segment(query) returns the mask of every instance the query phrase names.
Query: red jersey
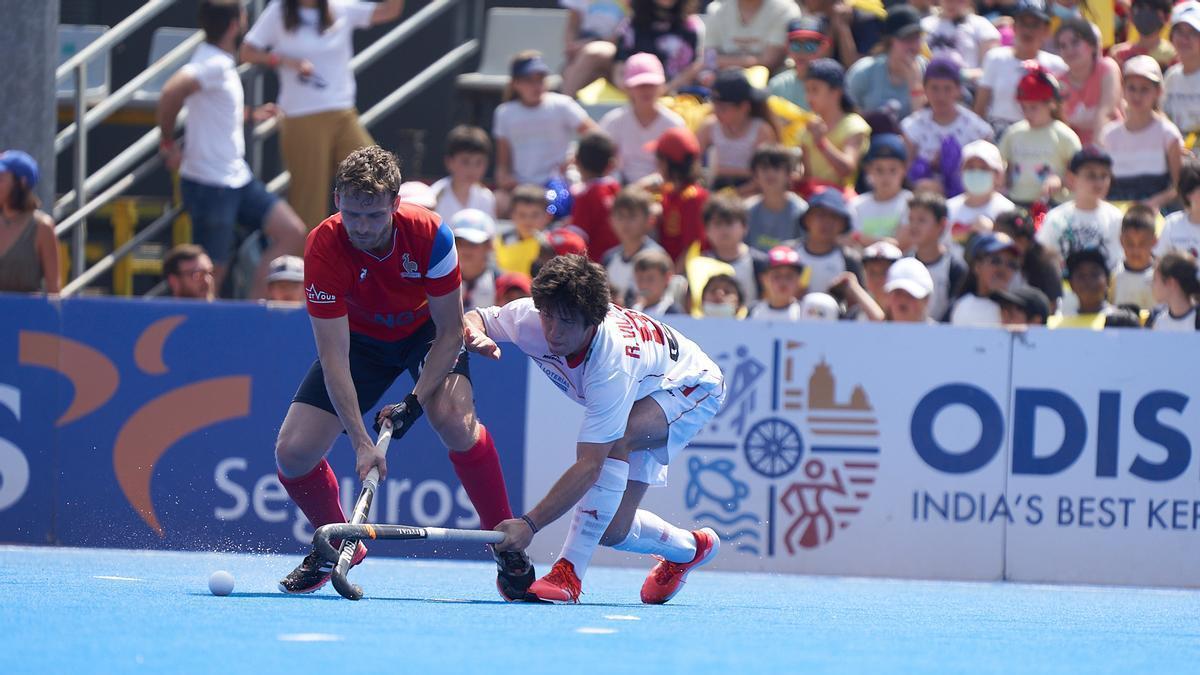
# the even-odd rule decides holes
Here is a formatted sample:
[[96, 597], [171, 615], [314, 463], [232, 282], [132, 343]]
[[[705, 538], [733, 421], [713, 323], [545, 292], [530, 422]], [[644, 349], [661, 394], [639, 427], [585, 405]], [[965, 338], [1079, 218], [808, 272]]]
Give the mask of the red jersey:
[[620, 243], [614, 232], [611, 221], [612, 204], [621, 187], [618, 181], [610, 177], [604, 177], [588, 183], [586, 187], [575, 199], [571, 215], [572, 224], [587, 234], [588, 256], [593, 262], [600, 262], [605, 252]]
[[307, 308], [310, 315], [319, 318], [348, 317], [350, 331], [385, 341], [396, 341], [409, 336], [430, 319], [427, 296], [439, 297], [460, 289], [461, 277], [452, 231], [433, 212], [414, 204], [402, 203], [392, 215], [392, 247], [381, 258], [352, 246], [339, 213], [326, 219], [308, 235], [304, 255]]
[[658, 241], [672, 259], [677, 260], [690, 248], [693, 243], [699, 241], [703, 249], [707, 244], [704, 231], [703, 210], [708, 197], [708, 190], [698, 185], [688, 185], [677, 191], [671, 184], [665, 184], [662, 189], [661, 200], [662, 211], [657, 225]]

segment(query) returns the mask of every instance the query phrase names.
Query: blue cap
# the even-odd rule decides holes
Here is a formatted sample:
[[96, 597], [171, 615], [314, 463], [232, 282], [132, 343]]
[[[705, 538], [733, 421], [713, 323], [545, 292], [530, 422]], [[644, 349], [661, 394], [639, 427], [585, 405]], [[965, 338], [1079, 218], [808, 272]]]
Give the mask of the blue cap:
[[972, 258], [977, 258], [981, 255], [986, 255], [1000, 252], [1006, 250], [1018, 251], [1016, 244], [1009, 235], [999, 232], [992, 232], [985, 234], [979, 235], [970, 248]]
[[962, 78], [961, 66], [952, 59], [944, 57], [936, 57], [928, 63], [924, 72], [924, 81], [935, 79], [951, 80], [957, 84], [961, 84]]
[[553, 72], [539, 53], [535, 55], [515, 60], [512, 62], [510, 74], [512, 78], [517, 78], [537, 74], [545, 75]]
[[889, 133], [875, 134], [871, 136], [869, 148], [863, 158], [863, 164], [880, 159], [895, 159], [906, 163], [908, 159], [907, 148], [902, 137], [898, 135]]
[[1050, 17], [1045, 0], [1018, 0], [1014, 10], [1013, 15], [1017, 17], [1024, 15], [1031, 15], [1045, 22], [1050, 22]]
[[27, 153], [17, 150], [10, 150], [0, 153], [0, 171], [5, 171], [11, 173], [18, 179], [24, 178], [28, 188], [32, 189], [39, 183], [40, 173], [37, 162]]
[[841, 190], [831, 187], [825, 187], [819, 189], [812, 194], [808, 200], [808, 209], [800, 220], [801, 225], [807, 229], [806, 218], [814, 209], [821, 208], [831, 212], [844, 220], [844, 230], [848, 231], [850, 227], [850, 212]]

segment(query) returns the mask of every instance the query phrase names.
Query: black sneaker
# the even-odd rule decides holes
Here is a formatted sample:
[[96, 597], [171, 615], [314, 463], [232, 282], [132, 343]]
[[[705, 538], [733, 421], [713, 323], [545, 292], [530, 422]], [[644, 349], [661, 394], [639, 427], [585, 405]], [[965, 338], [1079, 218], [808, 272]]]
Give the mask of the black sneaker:
[[[315, 592], [324, 586], [329, 580], [336, 564], [324, 560], [315, 549], [308, 554], [294, 570], [278, 583], [278, 587], [281, 592], [292, 594], [307, 594]], [[367, 549], [359, 542], [352, 566], [359, 564], [366, 557]]]
[[492, 552], [498, 566], [497, 579], [497, 589], [503, 599], [509, 602], [523, 601], [528, 602], [541, 602], [536, 596], [527, 591], [536, 578], [533, 564], [527, 555], [522, 551], [515, 551], [497, 552], [493, 547]]

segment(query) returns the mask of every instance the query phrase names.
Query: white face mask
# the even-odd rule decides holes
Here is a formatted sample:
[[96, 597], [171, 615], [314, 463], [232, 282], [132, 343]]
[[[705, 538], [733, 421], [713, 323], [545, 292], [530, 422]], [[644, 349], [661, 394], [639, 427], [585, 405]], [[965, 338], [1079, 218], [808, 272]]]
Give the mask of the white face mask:
[[705, 317], [722, 318], [731, 318], [736, 316], [737, 308], [733, 305], [725, 303], [704, 302], [702, 305], [702, 310]]
[[984, 170], [970, 170], [962, 172], [962, 177], [964, 189], [973, 196], [983, 196], [988, 194], [994, 189], [994, 176], [992, 171]]

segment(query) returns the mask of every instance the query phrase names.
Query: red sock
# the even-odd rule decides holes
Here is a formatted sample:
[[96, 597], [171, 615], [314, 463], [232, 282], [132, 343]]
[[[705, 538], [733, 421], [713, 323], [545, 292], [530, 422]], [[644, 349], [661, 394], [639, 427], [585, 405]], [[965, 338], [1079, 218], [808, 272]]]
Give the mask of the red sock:
[[347, 522], [340, 503], [340, 492], [337, 479], [331, 467], [325, 458], [307, 475], [296, 478], [288, 478], [279, 472], [278, 478], [293, 501], [299, 506], [314, 528], [327, 524]]
[[465, 452], [450, 452], [449, 455], [455, 471], [470, 499], [480, 516], [482, 529], [493, 529], [500, 521], [513, 518], [497, 452], [490, 434], [481, 422], [478, 426], [480, 432], [478, 442]]

